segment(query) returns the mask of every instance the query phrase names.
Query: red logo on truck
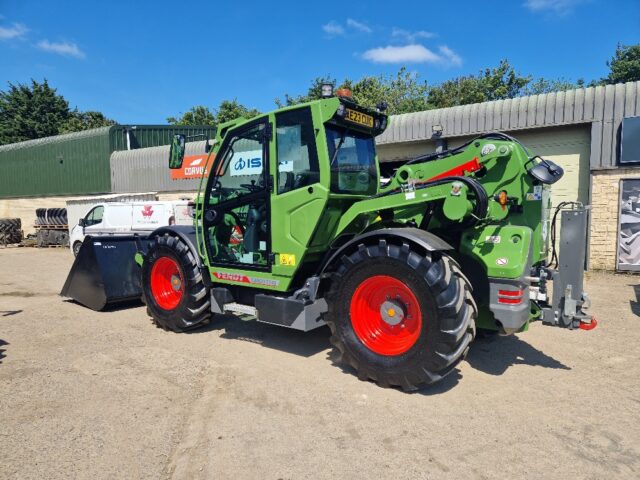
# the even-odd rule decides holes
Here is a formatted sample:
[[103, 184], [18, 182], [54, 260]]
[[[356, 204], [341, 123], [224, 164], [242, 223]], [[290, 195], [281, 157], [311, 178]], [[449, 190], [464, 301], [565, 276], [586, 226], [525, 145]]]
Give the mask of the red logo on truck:
[[153, 214], [153, 210], [151, 205], [145, 205], [143, 208], [141, 213], [143, 217], [151, 217]]

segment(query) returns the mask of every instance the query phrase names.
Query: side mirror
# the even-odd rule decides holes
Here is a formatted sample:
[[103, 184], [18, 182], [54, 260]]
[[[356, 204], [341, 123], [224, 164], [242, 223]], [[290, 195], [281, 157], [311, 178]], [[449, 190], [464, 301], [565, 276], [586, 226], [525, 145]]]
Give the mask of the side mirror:
[[539, 163], [534, 163], [528, 170], [529, 175], [544, 184], [548, 184], [549, 185], [554, 183], [561, 179], [564, 174], [564, 170], [560, 166], [549, 160], [543, 160]]
[[170, 148], [169, 157], [169, 169], [181, 169], [185, 154], [186, 137], [183, 135], [177, 134], [179, 135], [174, 135]]
[[85, 227], [86, 225], [85, 219], [84, 218], [80, 218], [78, 222], [78, 225], [82, 227]]

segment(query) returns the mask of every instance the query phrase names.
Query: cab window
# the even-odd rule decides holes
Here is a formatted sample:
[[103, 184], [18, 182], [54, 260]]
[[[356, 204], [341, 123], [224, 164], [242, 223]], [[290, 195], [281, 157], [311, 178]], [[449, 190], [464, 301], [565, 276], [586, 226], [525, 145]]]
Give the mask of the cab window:
[[310, 108], [306, 107], [276, 114], [276, 138], [277, 160], [278, 164], [277, 175], [278, 194], [284, 193], [319, 182], [319, 168], [311, 112]]
[[378, 184], [374, 140], [372, 136], [354, 131], [344, 127], [333, 125], [327, 125], [326, 130], [330, 162], [331, 178], [331, 191], [337, 193], [361, 195], [371, 195], [376, 193]]
[[104, 206], [97, 206], [88, 213], [85, 218], [85, 226], [90, 226], [98, 224], [102, 222], [104, 210]]
[[265, 124], [261, 123], [230, 138], [222, 158], [218, 165], [212, 193], [217, 199], [212, 203], [217, 203], [221, 200], [228, 200], [249, 194], [264, 188], [264, 169], [265, 163], [263, 146], [265, 137], [264, 130]]

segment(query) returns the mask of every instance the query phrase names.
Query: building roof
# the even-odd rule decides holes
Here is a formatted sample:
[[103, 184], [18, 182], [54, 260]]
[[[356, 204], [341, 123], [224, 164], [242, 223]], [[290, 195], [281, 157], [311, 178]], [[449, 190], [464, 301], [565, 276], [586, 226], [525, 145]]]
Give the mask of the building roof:
[[585, 88], [454, 107], [391, 116], [389, 128], [375, 140], [379, 144], [420, 141], [433, 139], [432, 127], [437, 124], [443, 127], [442, 138], [475, 135], [493, 131], [504, 131], [588, 123], [592, 125], [591, 169], [614, 168], [617, 162], [617, 140], [619, 127], [623, 117], [640, 116], [640, 81], [620, 84]]
[[0, 152], [4, 152], [37, 146], [50, 144], [61, 143], [71, 140], [98, 136], [107, 135], [112, 127], [110, 126], [103, 127], [53, 136], [24, 141], [0, 146]]

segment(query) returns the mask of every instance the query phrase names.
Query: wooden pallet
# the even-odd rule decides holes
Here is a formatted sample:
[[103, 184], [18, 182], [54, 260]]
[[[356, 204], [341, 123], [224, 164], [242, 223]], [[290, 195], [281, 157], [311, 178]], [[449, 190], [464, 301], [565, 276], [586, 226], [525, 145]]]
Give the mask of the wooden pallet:
[[36, 230], [40, 229], [51, 230], [68, 230], [68, 225], [38, 225], [34, 224], [33, 226]]

